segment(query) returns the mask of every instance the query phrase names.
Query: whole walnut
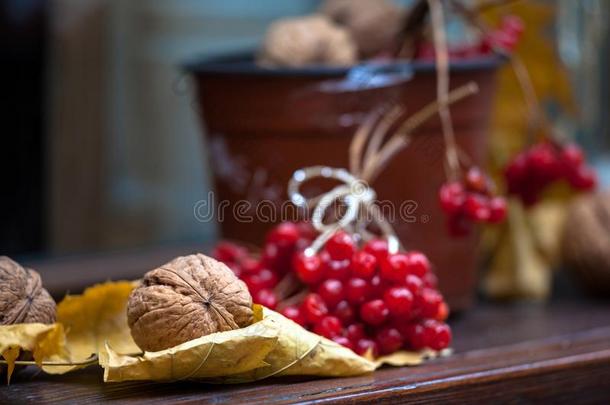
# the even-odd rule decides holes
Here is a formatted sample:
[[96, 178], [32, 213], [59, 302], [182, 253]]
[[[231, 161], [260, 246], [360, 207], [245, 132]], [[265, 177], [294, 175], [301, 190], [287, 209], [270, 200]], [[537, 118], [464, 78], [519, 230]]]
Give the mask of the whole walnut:
[[326, 0], [321, 7], [321, 12], [337, 23], [347, 28], [355, 42], [361, 57], [366, 58], [372, 57], [389, 48], [397, 37], [403, 27], [407, 13], [406, 10], [387, 0]]
[[36, 271], [23, 267], [6, 256], [0, 256], [0, 325], [6, 325], [24, 323], [39, 323], [50, 324], [55, 322], [56, 316], [56, 305], [53, 299], [47, 291], [43, 288], [40, 276]]
[[250, 325], [253, 321], [252, 298], [245, 284], [224, 264], [202, 254], [196, 254], [177, 258], [166, 264], [145, 274], [141, 284], [131, 294], [128, 301], [127, 316], [133, 339], [140, 348], [146, 351], [160, 351], [212, 333], [233, 330]]
[[302, 17], [281, 19], [270, 25], [264, 40], [259, 61], [263, 64], [275, 66], [299, 67], [313, 64], [348, 65], [355, 63], [357, 59], [357, 51], [354, 41], [347, 30], [335, 24], [328, 17], [321, 15], [313, 15]]
[[570, 205], [567, 212], [564, 230], [561, 243], [562, 247], [561, 251], [563, 262], [593, 293], [610, 294], [610, 193], [604, 194], [593, 194], [580, 197], [574, 200]]

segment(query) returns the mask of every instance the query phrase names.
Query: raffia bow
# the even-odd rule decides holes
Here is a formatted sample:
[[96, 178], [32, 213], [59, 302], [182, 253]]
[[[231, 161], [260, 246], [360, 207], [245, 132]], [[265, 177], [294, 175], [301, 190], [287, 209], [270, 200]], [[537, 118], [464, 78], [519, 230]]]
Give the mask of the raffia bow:
[[[311, 212], [311, 223], [320, 234], [304, 254], [313, 256], [335, 232], [341, 229], [351, 230], [363, 240], [369, 240], [373, 235], [366, 229], [371, 225], [376, 225], [388, 243], [389, 251], [393, 253], [401, 249], [400, 242], [392, 227], [384, 218], [376, 201], [376, 193], [369, 185], [377, 178], [394, 156], [410, 144], [412, 132], [424, 122], [436, 114], [441, 106], [439, 102], [435, 101], [403, 120], [404, 109], [399, 106], [380, 108], [370, 113], [354, 134], [349, 150], [350, 170], [323, 166], [312, 166], [295, 171], [288, 185], [288, 195], [292, 203]], [[301, 193], [301, 185], [316, 178], [333, 179], [341, 183], [321, 195], [308, 198]], [[447, 98], [447, 106], [479, 91], [478, 86], [473, 81], [450, 92]], [[344, 205], [345, 210], [334, 222], [324, 223], [330, 209], [338, 202]]]

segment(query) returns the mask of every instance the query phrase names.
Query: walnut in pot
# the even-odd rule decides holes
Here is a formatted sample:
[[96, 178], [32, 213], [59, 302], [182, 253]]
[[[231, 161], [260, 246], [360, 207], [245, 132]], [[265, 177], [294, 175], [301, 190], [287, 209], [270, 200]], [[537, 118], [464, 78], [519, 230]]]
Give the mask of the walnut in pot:
[[303, 17], [281, 19], [271, 24], [264, 39], [259, 62], [265, 65], [278, 66], [299, 67], [314, 64], [324, 64], [345, 66], [355, 63], [357, 59], [357, 50], [350, 33], [342, 27], [334, 23], [324, 15], [311, 15]]
[[245, 284], [235, 276], [226, 265], [202, 254], [197, 254], [178, 258], [145, 274], [141, 284], [131, 294], [128, 301], [127, 315], [132, 337], [138, 346], [145, 351], [160, 351], [212, 333], [232, 330], [250, 325], [253, 319], [252, 298]]
[[22, 323], [39, 323], [50, 324], [55, 322], [56, 314], [56, 304], [48, 292], [43, 288], [40, 276], [36, 271], [23, 267], [6, 256], [0, 256], [0, 325], [6, 325]]
[[366, 58], [374, 57], [384, 50], [389, 48], [396, 39], [404, 25], [407, 14], [406, 10], [388, 0], [326, 0], [321, 7], [321, 12], [338, 24], [347, 28], [355, 42], [361, 57]]

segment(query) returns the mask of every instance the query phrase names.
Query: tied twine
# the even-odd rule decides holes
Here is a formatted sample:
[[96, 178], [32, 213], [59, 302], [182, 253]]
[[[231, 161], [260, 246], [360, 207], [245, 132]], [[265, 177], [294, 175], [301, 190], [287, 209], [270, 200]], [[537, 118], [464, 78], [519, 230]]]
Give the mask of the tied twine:
[[[448, 93], [446, 98], [431, 103], [402, 121], [404, 110], [401, 106], [383, 107], [371, 112], [357, 130], [352, 139], [349, 150], [350, 170], [325, 166], [312, 166], [295, 171], [288, 185], [288, 197], [297, 207], [312, 210], [311, 221], [313, 226], [320, 234], [305, 251], [305, 255], [313, 257], [336, 231], [342, 229], [354, 231], [363, 241], [372, 238], [373, 234], [366, 230], [371, 223], [377, 226], [388, 243], [389, 253], [395, 253], [402, 247], [392, 227], [385, 219], [376, 201], [376, 193], [369, 185], [377, 178], [394, 156], [410, 144], [412, 132], [424, 122], [434, 116], [442, 108], [478, 92], [478, 86], [473, 81]], [[300, 191], [303, 184], [317, 178], [336, 180], [341, 183], [329, 191], [310, 198], [305, 197]], [[337, 201], [347, 208], [334, 222], [325, 223], [329, 208], [333, 207]]]

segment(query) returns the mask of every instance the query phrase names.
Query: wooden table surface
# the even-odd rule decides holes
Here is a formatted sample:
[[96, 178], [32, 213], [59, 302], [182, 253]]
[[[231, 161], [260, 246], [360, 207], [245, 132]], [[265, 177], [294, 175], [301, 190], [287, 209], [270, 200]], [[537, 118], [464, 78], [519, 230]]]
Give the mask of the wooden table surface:
[[[455, 402], [512, 402], [525, 403], [542, 401], [556, 403], [610, 403], [610, 301], [598, 302], [572, 299], [556, 301], [545, 305], [528, 304], [504, 305], [482, 304], [452, 320], [455, 353], [451, 357], [435, 360], [414, 368], [385, 368], [372, 374], [353, 378], [329, 379], [276, 379], [248, 385], [212, 385], [193, 382], [168, 383], [102, 383], [102, 369], [94, 367], [61, 376], [48, 376], [30, 368], [17, 375], [9, 386], [0, 386], [0, 403], [55, 402], [85, 403], [106, 401], [154, 403], [239, 403], [342, 402], [377, 401], [390, 403], [412, 401], [436, 403]], [[59, 264], [53, 262], [47, 267], [37, 262], [46, 280], [49, 275], [46, 270]], [[130, 262], [134, 272], [140, 266], [135, 260]], [[78, 290], [77, 282], [73, 281], [73, 291]], [[58, 279], [64, 278], [56, 273]]]

